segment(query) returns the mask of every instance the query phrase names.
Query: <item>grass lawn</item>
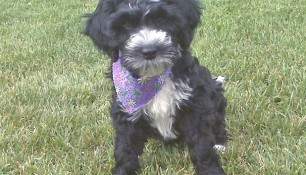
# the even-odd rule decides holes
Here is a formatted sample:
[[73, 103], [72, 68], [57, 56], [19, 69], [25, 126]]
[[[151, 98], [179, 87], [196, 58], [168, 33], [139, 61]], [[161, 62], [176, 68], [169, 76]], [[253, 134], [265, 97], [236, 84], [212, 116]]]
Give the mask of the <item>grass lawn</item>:
[[[108, 112], [111, 82], [103, 76], [107, 70], [108, 60], [97, 51], [89, 39], [80, 33], [84, 27], [84, 19], [80, 18], [81, 14], [94, 11], [98, 0], [69, 0], [65, 1], [55, 0], [0, 0], [0, 157], [0, 174], [52, 174], [56, 175], [77, 174], [95, 174], [108, 175], [114, 163], [113, 156], [113, 132]], [[224, 75], [227, 79], [225, 95], [228, 99], [227, 120], [230, 139], [227, 145], [227, 151], [221, 155], [224, 168], [228, 174], [247, 175], [301, 175], [306, 174], [306, 27], [306, 0], [289, 1], [283, 0], [201, 0], [203, 11], [202, 23], [197, 31], [192, 50], [195, 56], [216, 75]], [[187, 150], [182, 148], [170, 148], [155, 140], [150, 140], [141, 159], [142, 168], [139, 174], [146, 175], [190, 175], [194, 173]]]

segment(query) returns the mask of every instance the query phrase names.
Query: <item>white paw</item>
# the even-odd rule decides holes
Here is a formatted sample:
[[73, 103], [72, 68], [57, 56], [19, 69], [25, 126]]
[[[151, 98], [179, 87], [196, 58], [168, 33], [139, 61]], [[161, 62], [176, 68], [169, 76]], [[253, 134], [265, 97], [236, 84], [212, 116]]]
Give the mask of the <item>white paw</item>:
[[216, 81], [219, 83], [224, 84], [225, 82], [225, 77], [221, 76], [217, 76], [219, 77], [216, 77]]
[[213, 77], [213, 78], [217, 83], [219, 86], [224, 87], [225, 81], [225, 77], [221, 76], [216, 76], [218, 77]]
[[214, 149], [217, 149], [215, 150], [222, 152], [220, 153], [224, 153], [226, 149], [226, 147], [222, 145], [214, 145]]

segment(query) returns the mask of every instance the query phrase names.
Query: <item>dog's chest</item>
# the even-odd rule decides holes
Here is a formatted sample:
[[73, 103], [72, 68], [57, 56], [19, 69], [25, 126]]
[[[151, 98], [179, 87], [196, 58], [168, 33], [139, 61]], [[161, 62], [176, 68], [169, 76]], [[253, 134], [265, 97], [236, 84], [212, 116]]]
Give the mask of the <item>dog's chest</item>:
[[147, 114], [151, 123], [152, 127], [155, 127], [163, 137], [167, 140], [171, 139], [175, 139], [177, 136], [173, 128], [173, 124], [175, 120], [175, 115], [178, 109], [185, 99], [186, 101], [191, 95], [192, 90], [184, 81], [179, 81], [175, 83], [169, 78], [168, 78], [162, 88], [148, 104], [143, 108], [145, 113]]

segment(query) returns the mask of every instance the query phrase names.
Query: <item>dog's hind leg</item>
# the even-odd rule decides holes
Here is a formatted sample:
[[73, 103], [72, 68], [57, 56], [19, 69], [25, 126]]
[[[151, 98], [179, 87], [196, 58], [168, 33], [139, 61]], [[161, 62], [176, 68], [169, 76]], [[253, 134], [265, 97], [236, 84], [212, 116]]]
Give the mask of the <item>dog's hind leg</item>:
[[214, 137], [216, 142], [214, 146], [214, 148], [218, 151], [222, 153], [225, 152], [226, 147], [224, 145], [226, 142], [228, 138], [226, 129], [225, 118], [225, 109], [227, 104], [226, 100], [223, 95], [223, 89], [225, 81], [225, 78], [221, 76], [219, 76], [213, 78], [217, 86], [218, 87], [215, 87], [219, 97], [217, 98], [216, 99], [216, 106], [214, 114], [214, 125], [213, 123], [212, 128], [214, 135]]
[[226, 147], [224, 145], [226, 142], [228, 138], [227, 133], [225, 126], [225, 124], [224, 117], [220, 116], [219, 117], [213, 126], [213, 130], [215, 141], [215, 143], [214, 148], [218, 151], [222, 153], [224, 153], [226, 149]]

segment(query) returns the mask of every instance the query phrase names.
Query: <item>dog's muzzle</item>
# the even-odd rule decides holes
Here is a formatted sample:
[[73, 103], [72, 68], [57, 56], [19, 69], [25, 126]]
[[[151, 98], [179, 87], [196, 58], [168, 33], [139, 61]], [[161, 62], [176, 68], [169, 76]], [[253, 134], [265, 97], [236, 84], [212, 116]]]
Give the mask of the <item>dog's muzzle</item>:
[[161, 73], [163, 71], [174, 64], [174, 60], [179, 57], [180, 53], [178, 45], [173, 42], [170, 35], [167, 34], [167, 32], [160, 30], [144, 28], [131, 35], [127, 41], [122, 51], [122, 60], [123, 66], [135, 73], [139, 74], [139, 76], [154, 76]]

